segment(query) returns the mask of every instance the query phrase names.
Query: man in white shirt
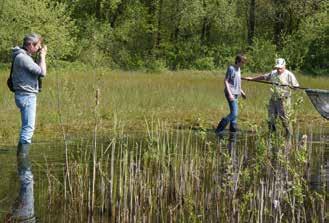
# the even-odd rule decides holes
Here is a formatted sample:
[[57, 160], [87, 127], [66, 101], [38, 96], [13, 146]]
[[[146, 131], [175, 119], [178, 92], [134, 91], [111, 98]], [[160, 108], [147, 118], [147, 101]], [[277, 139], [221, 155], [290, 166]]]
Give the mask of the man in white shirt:
[[294, 74], [286, 69], [286, 61], [282, 58], [278, 58], [275, 63], [274, 70], [269, 73], [262, 75], [254, 77], [247, 77], [244, 79], [251, 80], [265, 80], [273, 83], [272, 92], [273, 92], [268, 105], [269, 127], [270, 131], [272, 132], [276, 130], [275, 123], [278, 116], [281, 120], [286, 132], [286, 136], [290, 137], [292, 132], [289, 120], [291, 113], [291, 88], [298, 87], [300, 86]]

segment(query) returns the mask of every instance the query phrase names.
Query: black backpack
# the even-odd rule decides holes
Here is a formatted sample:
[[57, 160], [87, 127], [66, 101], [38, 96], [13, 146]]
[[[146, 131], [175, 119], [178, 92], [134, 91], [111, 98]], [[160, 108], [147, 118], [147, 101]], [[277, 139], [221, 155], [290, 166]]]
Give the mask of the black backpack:
[[12, 63], [11, 67], [10, 74], [7, 80], [7, 85], [9, 89], [11, 92], [15, 92], [14, 88], [13, 83], [12, 75], [14, 62], [17, 55], [16, 55], [13, 60]]

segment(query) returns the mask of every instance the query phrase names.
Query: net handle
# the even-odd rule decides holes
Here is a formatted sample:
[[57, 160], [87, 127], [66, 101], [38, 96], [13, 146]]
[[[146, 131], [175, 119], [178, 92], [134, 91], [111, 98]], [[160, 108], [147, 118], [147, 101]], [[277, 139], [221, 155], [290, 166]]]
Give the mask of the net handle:
[[[259, 80], [251, 80], [244, 78], [240, 78], [243, 80], [251, 81], [256, 82], [267, 84], [275, 85], [280, 86], [287, 86], [293, 89], [300, 89], [305, 90], [305, 91], [307, 95], [314, 107], [319, 113], [321, 116], [328, 120], [329, 120], [329, 111], [323, 109], [321, 105], [318, 104], [310, 94], [312, 92], [318, 92], [320, 91], [326, 93], [324, 94], [329, 94], [329, 91], [318, 89], [313, 89], [302, 87], [296, 87], [289, 85], [285, 85], [271, 82], [267, 81]], [[320, 97], [319, 95], [316, 97]]]
[[261, 83], [274, 85], [279, 86], [286, 86], [292, 89], [298, 89], [305, 90], [310, 88], [300, 87], [301, 86], [297, 87], [289, 85], [281, 84], [280, 84], [272, 82], [260, 80], [250, 80], [243, 77], [240, 78], [243, 80], [255, 82]]

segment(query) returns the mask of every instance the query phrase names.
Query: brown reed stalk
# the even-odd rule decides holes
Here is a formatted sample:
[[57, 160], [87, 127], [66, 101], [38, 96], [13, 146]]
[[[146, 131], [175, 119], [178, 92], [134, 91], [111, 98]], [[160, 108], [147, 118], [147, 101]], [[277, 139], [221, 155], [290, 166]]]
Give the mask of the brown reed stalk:
[[98, 109], [100, 98], [100, 90], [98, 87], [96, 90], [95, 99], [94, 116], [95, 120], [94, 133], [94, 137], [93, 152], [92, 156], [93, 158], [93, 162], [92, 179], [91, 198], [90, 203], [91, 201], [89, 212], [90, 215], [93, 216], [95, 204], [95, 191], [96, 177], [97, 159], [97, 134], [99, 118], [98, 119], [99, 114], [98, 113]]
[[65, 160], [64, 179], [64, 199], [67, 200], [67, 185], [68, 183], [69, 192], [72, 193], [72, 186], [70, 180], [69, 162], [68, 153], [68, 145], [66, 133], [65, 128], [63, 123], [62, 112], [61, 104], [60, 83], [58, 75], [58, 73], [56, 73], [57, 93], [57, 112], [59, 120], [60, 127], [61, 127], [64, 144], [65, 150]]

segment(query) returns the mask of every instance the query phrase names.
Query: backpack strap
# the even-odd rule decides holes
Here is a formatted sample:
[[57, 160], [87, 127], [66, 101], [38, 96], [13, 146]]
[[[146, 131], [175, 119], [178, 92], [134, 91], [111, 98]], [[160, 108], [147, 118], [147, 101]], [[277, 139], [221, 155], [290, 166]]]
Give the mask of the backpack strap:
[[13, 58], [10, 71], [10, 74], [7, 80], [7, 85], [9, 89], [11, 92], [15, 92], [13, 85], [13, 71], [14, 63], [16, 58], [19, 53]]
[[11, 65], [10, 76], [12, 78], [13, 69], [15, 58], [16, 60], [16, 56], [15, 56], [12, 61]]
[[13, 68], [16, 57], [21, 53], [19, 53], [16, 55], [15, 56], [12, 61], [10, 73], [10, 77], [12, 78]]

